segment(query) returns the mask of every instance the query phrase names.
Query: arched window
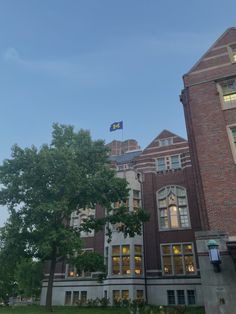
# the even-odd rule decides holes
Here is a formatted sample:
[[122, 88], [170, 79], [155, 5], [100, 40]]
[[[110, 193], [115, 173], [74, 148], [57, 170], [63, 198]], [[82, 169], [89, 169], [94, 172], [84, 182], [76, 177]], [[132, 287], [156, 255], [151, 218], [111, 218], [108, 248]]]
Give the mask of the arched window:
[[182, 187], [178, 186], [166, 186], [157, 192], [157, 198], [159, 217], [159, 223], [160, 229], [171, 229], [188, 228], [190, 227], [189, 216], [187, 197], [186, 189]]

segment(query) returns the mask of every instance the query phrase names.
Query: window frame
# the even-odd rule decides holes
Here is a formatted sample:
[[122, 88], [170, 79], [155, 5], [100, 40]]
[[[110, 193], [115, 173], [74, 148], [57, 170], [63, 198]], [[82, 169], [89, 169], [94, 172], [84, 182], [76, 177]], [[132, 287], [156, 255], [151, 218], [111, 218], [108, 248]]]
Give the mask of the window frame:
[[227, 110], [236, 108], [236, 99], [228, 102], [227, 103], [224, 99], [224, 96], [230, 96], [233, 95], [236, 97], [236, 88], [235, 88], [235, 92], [229, 93], [227, 93], [224, 95], [223, 89], [223, 83], [227, 84], [226, 83], [232, 80], [235, 81], [235, 86], [236, 86], [236, 76], [232, 76], [234, 77], [229, 77], [222, 80], [216, 82], [216, 86], [220, 97], [221, 106], [222, 110]]
[[[111, 248], [111, 275], [114, 276], [131, 276], [131, 253], [131, 246], [128, 244], [123, 244], [121, 245], [112, 245]], [[113, 266], [114, 268], [113, 258], [117, 258], [118, 259], [119, 269], [119, 273], [114, 273]], [[129, 262], [128, 269], [124, 262], [128, 257]], [[119, 253], [116, 253], [113, 251], [114, 247], [120, 248], [119, 249]], [[128, 247], [128, 251], [126, 254], [122, 249], [126, 247]], [[129, 271], [129, 273], [125, 273], [125, 269], [127, 268], [126, 272], [127, 271]]]
[[[174, 171], [180, 169], [182, 169], [181, 158], [180, 154], [172, 154], [174, 155], [161, 156], [156, 158], [156, 168], [157, 172]], [[178, 167], [174, 166], [176, 163], [177, 162], [173, 163], [172, 160], [174, 157], [178, 157]], [[161, 163], [158, 162], [161, 160], [165, 161]]]
[[[157, 215], [158, 219], [158, 225], [159, 231], [181, 230], [184, 230], [191, 229], [191, 221], [190, 216], [188, 199], [187, 190], [185, 187], [177, 185], [167, 185], [169, 186], [164, 186], [156, 192], [157, 211], [158, 211]], [[172, 216], [170, 212], [170, 208], [174, 206], [177, 210], [177, 213], [178, 227], [171, 227]], [[168, 203], [168, 198], [171, 194], [172, 192], [175, 196], [176, 200], [176, 202], [172, 204]], [[168, 225], [168, 227], [163, 227], [161, 222], [161, 218], [165, 218], [166, 217]], [[180, 219], [186, 216], [188, 220], [188, 226], [183, 226], [183, 221]], [[184, 195], [178, 195], [177, 189], [184, 191]], [[160, 195], [159, 197], [160, 192], [165, 189], [165, 196], [161, 197]], [[167, 205], [160, 206], [159, 202], [161, 201], [165, 201]], [[181, 214], [181, 209], [185, 209], [186, 213], [185, 215]], [[185, 198], [185, 204], [180, 204], [180, 199], [184, 200]], [[162, 217], [162, 211], [163, 213], [166, 209], [166, 215]], [[169, 188], [169, 193], [168, 191]]]
[[[178, 243], [164, 243], [160, 244], [161, 261], [162, 267], [162, 276], [165, 277], [171, 277], [175, 276], [176, 277], [185, 276], [189, 276], [191, 277], [197, 275], [196, 259], [194, 247], [194, 243], [192, 242], [180, 242]], [[190, 273], [186, 273], [186, 266], [187, 264], [185, 263], [186, 259], [184, 258], [189, 256], [192, 256], [192, 259], [194, 268], [194, 272]], [[181, 257], [181, 258], [183, 273], [179, 274], [176, 273], [175, 268], [176, 263], [175, 265], [174, 257]], [[171, 265], [172, 272], [169, 274], [165, 273], [164, 268], [164, 257], [170, 257]], [[181, 253], [179, 254], [174, 254], [172, 248], [174, 246], [180, 246], [181, 248]], [[191, 245], [192, 247], [192, 251], [188, 253], [184, 251], [184, 245]], [[168, 254], [167, 253], [163, 254], [163, 247], [165, 246], [169, 246], [170, 250]]]
[[236, 141], [234, 139], [232, 129], [236, 128], [236, 124], [231, 124], [233, 125], [227, 125], [227, 128], [226, 126], [228, 136], [231, 149], [233, 157], [234, 162], [236, 165]]
[[231, 44], [227, 46], [228, 53], [230, 57], [231, 63], [236, 63], [236, 43], [231, 43]]

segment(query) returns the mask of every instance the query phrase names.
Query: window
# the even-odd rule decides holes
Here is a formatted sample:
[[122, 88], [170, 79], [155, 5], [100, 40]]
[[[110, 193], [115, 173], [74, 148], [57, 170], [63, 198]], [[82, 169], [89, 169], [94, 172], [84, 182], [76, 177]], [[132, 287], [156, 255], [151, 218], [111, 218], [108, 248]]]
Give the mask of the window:
[[157, 158], [156, 164], [157, 170], [158, 171], [174, 170], [177, 169], [181, 168], [181, 166], [180, 155], [171, 155], [173, 156], [168, 156]]
[[194, 305], [196, 304], [195, 295], [195, 290], [187, 290], [187, 293], [188, 305]]
[[167, 290], [167, 301], [168, 305], [174, 305], [176, 304], [175, 299], [175, 291], [173, 290]]
[[162, 264], [163, 274], [164, 275], [191, 275], [195, 274], [195, 264], [193, 251], [193, 247], [192, 243], [179, 243], [175, 244], [165, 244], [161, 245]]
[[136, 245], [134, 246], [135, 252], [134, 260], [135, 262], [135, 274], [137, 275], [141, 275], [142, 273], [142, 246], [140, 245]]
[[139, 300], [143, 300], [144, 298], [144, 291], [142, 290], [137, 290], [136, 293], [136, 299]]
[[236, 78], [232, 78], [219, 83], [220, 89], [220, 93], [222, 100], [223, 105], [223, 109], [228, 109], [235, 108], [236, 106]]
[[[87, 209], [80, 209], [72, 213], [71, 218], [70, 225], [74, 228], [78, 228], [83, 225], [84, 222], [90, 217], [95, 217], [95, 209], [85, 208]], [[94, 230], [93, 230], [89, 232], [83, 231], [80, 232], [81, 237], [93, 237], [94, 235]]]
[[[73, 264], [68, 264], [67, 267], [67, 277], [91, 277], [91, 272], [87, 271], [83, 271], [79, 273], [78, 272], [76, 268]], [[84, 252], [93, 252], [94, 250], [90, 248], [86, 248], [88, 249], [82, 249], [82, 255], [83, 253]], [[75, 255], [76, 256], [77, 256], [76, 252]]]
[[188, 209], [186, 189], [181, 187], [175, 186], [166, 186], [157, 192], [157, 197], [159, 216], [159, 220], [160, 230], [170, 229], [189, 228], [190, 226]]
[[138, 208], [140, 208], [140, 191], [136, 190], [133, 190], [133, 208], [134, 210]]
[[234, 126], [228, 126], [227, 129], [229, 137], [230, 143], [231, 148], [235, 164], [236, 162], [236, 125]]
[[129, 290], [122, 290], [122, 294], [121, 295], [123, 300], [128, 300], [129, 298]]
[[232, 62], [236, 62], [236, 44], [231, 44], [229, 48], [230, 48], [230, 55]]
[[113, 290], [113, 303], [115, 303], [115, 304], [119, 302], [121, 298], [120, 294], [120, 290]]
[[160, 147], [172, 145], [173, 143], [173, 138], [168, 138], [164, 139], [160, 139], [159, 141], [159, 145]]
[[84, 304], [86, 303], [87, 299], [87, 291], [81, 291], [81, 303]]
[[65, 294], [65, 305], [71, 305], [71, 291], [66, 291]]
[[185, 291], [183, 290], [177, 290], [177, 301], [178, 305], [185, 305]]
[[73, 305], [78, 304], [79, 300], [79, 291], [73, 291], [73, 303], [72, 301]]
[[122, 299], [123, 300], [129, 300], [129, 290], [113, 290], [113, 303], [116, 304]]
[[131, 273], [130, 268], [130, 246], [128, 245], [124, 245], [120, 246], [112, 246], [112, 274], [115, 275], [120, 275], [120, 274], [124, 275], [128, 275]]

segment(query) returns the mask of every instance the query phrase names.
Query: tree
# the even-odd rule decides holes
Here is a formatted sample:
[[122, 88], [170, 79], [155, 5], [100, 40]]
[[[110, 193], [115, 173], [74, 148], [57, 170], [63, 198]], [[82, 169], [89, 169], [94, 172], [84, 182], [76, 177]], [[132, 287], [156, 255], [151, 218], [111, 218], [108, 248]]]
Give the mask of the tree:
[[23, 258], [17, 263], [16, 267], [15, 278], [15, 282], [17, 282], [18, 291], [21, 296], [28, 297], [35, 299], [39, 298], [41, 289], [41, 282], [43, 278], [43, 266], [41, 261], [34, 260], [31, 258]]
[[44, 144], [38, 150], [35, 146], [23, 149], [16, 145], [12, 149], [12, 158], [5, 160], [0, 168], [0, 182], [3, 187], [0, 192], [0, 204], [8, 206], [12, 214], [17, 216], [19, 220], [19, 234], [24, 246], [24, 254], [36, 257], [43, 261], [50, 260], [50, 269], [46, 301], [47, 310], [52, 310], [52, 289], [56, 263], [58, 259], [73, 256], [75, 252], [80, 252], [82, 244], [80, 238], [80, 231], [70, 227], [69, 223], [71, 214], [77, 208], [95, 208], [98, 203], [106, 210], [106, 214], [102, 219], [90, 218], [82, 226], [87, 231], [93, 230], [98, 231], [105, 227], [108, 235], [111, 235], [110, 225], [118, 223], [122, 224], [122, 231], [126, 235], [133, 235], [141, 232], [141, 222], [147, 220], [147, 216], [142, 209], [134, 213], [129, 212], [123, 207], [118, 211], [112, 212], [112, 203], [121, 200], [127, 199], [129, 191], [125, 180], [115, 177], [115, 173], [111, 168], [108, 161], [108, 150], [103, 141], [99, 140], [93, 141], [88, 131], [81, 130], [77, 133], [72, 126], [53, 124], [52, 140], [50, 145]]

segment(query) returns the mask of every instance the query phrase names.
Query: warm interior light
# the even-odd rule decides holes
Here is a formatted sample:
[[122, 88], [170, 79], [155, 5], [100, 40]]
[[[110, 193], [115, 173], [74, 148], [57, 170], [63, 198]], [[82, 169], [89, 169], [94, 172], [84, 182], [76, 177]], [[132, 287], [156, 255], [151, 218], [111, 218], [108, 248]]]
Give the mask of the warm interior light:
[[[223, 97], [225, 102], [235, 101], [236, 99], [236, 93], [230, 95], [226, 95]], [[236, 59], [235, 60], [236, 62]]]

